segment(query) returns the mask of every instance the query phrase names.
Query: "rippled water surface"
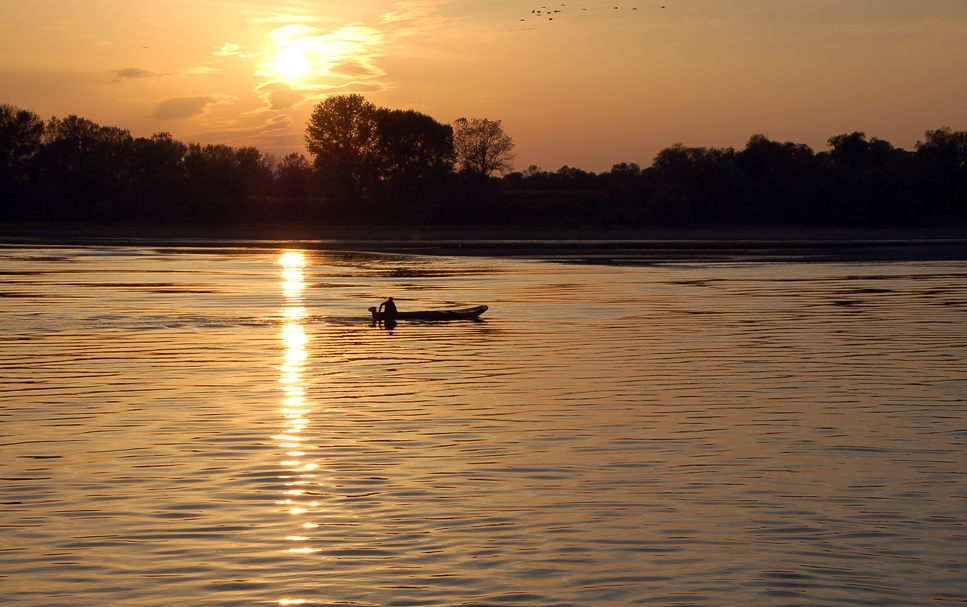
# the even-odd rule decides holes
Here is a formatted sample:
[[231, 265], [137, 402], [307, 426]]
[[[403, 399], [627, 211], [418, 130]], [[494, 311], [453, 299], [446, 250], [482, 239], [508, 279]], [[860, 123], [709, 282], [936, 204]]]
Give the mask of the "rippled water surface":
[[[613, 267], [487, 258], [447, 258], [257, 250], [0, 248], [0, 593], [6, 606], [160, 605], [581, 605], [960, 605], [967, 601], [967, 266], [960, 262], [871, 264], [737, 263]], [[366, 308], [393, 294], [403, 310], [490, 304], [482, 321], [371, 326]]]

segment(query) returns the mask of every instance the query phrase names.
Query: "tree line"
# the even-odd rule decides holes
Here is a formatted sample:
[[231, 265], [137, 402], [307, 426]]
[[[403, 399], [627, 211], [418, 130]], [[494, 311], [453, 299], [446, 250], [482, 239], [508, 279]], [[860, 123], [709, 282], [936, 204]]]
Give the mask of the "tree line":
[[963, 223], [967, 218], [967, 132], [944, 128], [928, 131], [912, 152], [860, 132], [830, 136], [826, 151], [815, 152], [810, 146], [753, 135], [743, 149], [670, 146], [660, 151], [649, 168], [625, 162], [599, 174], [565, 166], [552, 172], [533, 165], [522, 171], [512, 171], [514, 142], [498, 121], [475, 118], [445, 124], [417, 111], [379, 108], [360, 95], [337, 95], [316, 104], [305, 130], [307, 156], [298, 152], [276, 159], [253, 147], [184, 143], [166, 133], [134, 138], [127, 130], [101, 125], [77, 116], [44, 120], [31, 111], [0, 103], [0, 219], [168, 224], [276, 224], [396, 226], [580, 227], [633, 228], [653, 226], [763, 225], [814, 226], [876, 226]]

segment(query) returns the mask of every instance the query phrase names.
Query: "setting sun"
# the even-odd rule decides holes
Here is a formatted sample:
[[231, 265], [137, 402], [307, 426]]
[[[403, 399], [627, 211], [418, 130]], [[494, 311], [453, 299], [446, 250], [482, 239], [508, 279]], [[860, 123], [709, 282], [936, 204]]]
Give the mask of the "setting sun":
[[275, 68], [278, 73], [289, 79], [295, 79], [304, 75], [308, 70], [308, 64], [302, 53], [296, 49], [288, 49], [278, 54], [275, 64]]

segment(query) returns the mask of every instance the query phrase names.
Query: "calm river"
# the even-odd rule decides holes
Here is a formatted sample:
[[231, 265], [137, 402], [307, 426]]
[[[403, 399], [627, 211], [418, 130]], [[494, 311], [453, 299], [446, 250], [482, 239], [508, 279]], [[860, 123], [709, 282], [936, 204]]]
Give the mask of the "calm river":
[[[356, 605], [360, 606], [929, 605], [967, 603], [967, 263], [695, 263], [612, 266], [515, 259], [434, 257], [282, 250], [6, 247], [0, 251], [0, 591], [4, 606]], [[372, 327], [366, 309], [392, 294], [402, 310], [490, 304], [482, 320]]]

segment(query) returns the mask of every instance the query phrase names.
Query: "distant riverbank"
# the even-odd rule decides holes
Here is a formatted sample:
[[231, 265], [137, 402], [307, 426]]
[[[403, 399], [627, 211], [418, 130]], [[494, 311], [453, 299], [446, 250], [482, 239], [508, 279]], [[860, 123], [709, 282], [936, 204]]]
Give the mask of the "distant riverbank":
[[0, 245], [272, 248], [294, 248], [311, 250], [362, 251], [412, 254], [546, 258], [603, 263], [659, 263], [663, 261], [897, 261], [967, 260], [967, 228], [896, 228], [874, 229], [733, 228], [608, 230], [425, 229], [323, 228], [301, 226], [152, 228], [140, 226], [91, 226], [75, 224], [0, 224]]

